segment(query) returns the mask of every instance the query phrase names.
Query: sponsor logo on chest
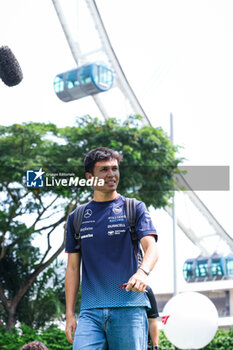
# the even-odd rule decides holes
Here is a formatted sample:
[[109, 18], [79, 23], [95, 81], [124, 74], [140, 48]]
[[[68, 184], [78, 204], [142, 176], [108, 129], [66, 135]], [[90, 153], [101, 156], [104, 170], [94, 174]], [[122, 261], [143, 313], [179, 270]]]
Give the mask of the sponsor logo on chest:
[[[115, 236], [125, 232], [125, 230], [126, 224], [125, 226], [126, 217], [127, 216], [123, 215], [123, 208], [119, 206], [117, 206], [112, 208], [112, 210], [115, 215], [113, 216], [109, 216], [108, 219], [107, 232], [108, 236]], [[119, 215], [120, 214], [122, 215]]]

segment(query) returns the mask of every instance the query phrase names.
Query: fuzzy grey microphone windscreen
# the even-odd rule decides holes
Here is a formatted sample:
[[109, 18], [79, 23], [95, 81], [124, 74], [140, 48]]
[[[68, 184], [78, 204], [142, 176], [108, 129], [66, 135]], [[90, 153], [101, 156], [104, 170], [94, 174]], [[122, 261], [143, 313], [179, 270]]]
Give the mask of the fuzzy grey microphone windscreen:
[[0, 48], [0, 77], [5, 84], [10, 87], [18, 84], [22, 81], [23, 77], [23, 74], [20, 66], [17, 60], [12, 52], [8, 46], [3, 46], [1, 47]]

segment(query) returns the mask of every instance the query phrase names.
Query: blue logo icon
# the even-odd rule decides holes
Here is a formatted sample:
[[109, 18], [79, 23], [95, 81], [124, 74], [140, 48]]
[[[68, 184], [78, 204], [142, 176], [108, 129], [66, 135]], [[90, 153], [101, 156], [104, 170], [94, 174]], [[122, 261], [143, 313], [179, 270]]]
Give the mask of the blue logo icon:
[[40, 170], [32, 171], [34, 170], [28, 170], [27, 173], [27, 187], [43, 187], [44, 185], [44, 173], [46, 173], [42, 171], [42, 167]]

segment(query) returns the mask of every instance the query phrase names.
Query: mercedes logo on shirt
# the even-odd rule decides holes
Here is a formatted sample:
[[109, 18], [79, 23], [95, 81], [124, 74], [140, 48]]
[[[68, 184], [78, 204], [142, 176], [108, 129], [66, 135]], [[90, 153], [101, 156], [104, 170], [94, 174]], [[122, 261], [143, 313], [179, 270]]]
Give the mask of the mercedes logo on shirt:
[[88, 218], [91, 217], [92, 213], [92, 210], [90, 209], [86, 209], [84, 216], [84, 218]]

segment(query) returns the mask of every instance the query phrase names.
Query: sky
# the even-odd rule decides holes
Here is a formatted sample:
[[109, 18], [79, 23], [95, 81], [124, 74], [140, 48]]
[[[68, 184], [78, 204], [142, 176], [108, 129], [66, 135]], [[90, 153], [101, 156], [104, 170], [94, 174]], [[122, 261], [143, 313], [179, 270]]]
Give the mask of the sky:
[[[113, 47], [124, 71], [142, 106], [154, 127], [160, 126], [170, 135], [170, 113], [174, 118], [174, 142], [182, 147], [179, 155], [184, 156], [186, 165], [232, 165], [233, 159], [231, 151], [233, 146], [232, 135], [233, 98], [233, 50], [232, 46], [233, 28], [232, 16], [233, 4], [231, 0], [127, 0], [96, 0], [97, 4]], [[53, 90], [53, 80], [56, 74], [69, 70], [76, 66], [53, 6], [51, 0], [0, 0], [0, 46], [8, 45], [18, 59], [24, 74], [24, 80], [17, 86], [10, 88], [0, 83], [1, 103], [1, 125], [7, 125], [29, 121], [52, 122], [60, 126], [74, 125], [76, 117], [88, 114], [102, 118], [92, 99], [88, 97], [74, 102], [64, 103], [59, 100]], [[160, 236], [159, 242], [160, 258], [150, 280], [156, 292], [172, 289], [172, 221], [164, 211], [152, 211], [154, 222]], [[66, 15], [66, 19], [75, 40], [79, 42], [85, 52], [96, 48], [96, 34], [84, 0], [67, 0], [61, 2]], [[231, 222], [232, 190], [227, 191], [199, 191], [198, 194], [228, 233], [233, 235]], [[182, 271], [183, 262], [190, 256], [197, 256], [199, 252], [188, 240], [181, 231], [177, 229], [177, 238], [179, 282], [183, 286]], [[186, 198], [178, 200], [183, 203], [177, 210], [179, 215], [192, 227], [196, 225], [198, 230], [207, 229], [201, 219], [188, 205]], [[113, 91], [103, 96], [106, 106], [111, 105], [110, 115], [118, 117], [123, 109], [127, 114], [127, 106], [114, 100]]]

